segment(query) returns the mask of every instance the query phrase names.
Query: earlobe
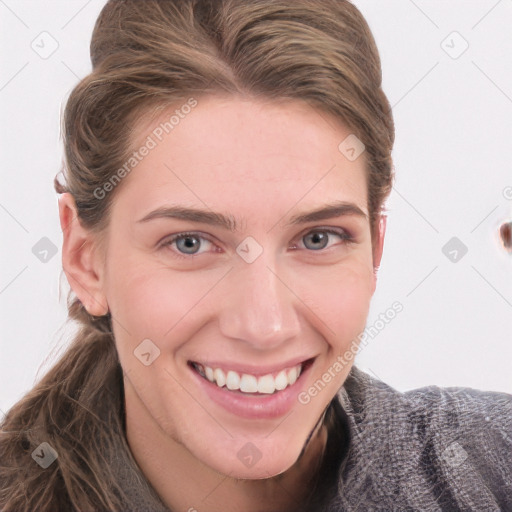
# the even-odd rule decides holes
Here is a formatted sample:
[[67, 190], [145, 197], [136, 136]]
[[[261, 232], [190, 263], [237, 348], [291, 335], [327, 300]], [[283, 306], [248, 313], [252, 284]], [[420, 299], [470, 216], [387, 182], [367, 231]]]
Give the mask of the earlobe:
[[59, 217], [63, 235], [62, 258], [63, 269], [71, 287], [88, 312], [94, 316], [101, 316], [108, 313], [108, 304], [102, 288], [101, 271], [98, 259], [95, 254], [95, 240], [92, 233], [82, 226], [77, 215], [76, 203], [73, 196], [66, 192], [59, 197]]

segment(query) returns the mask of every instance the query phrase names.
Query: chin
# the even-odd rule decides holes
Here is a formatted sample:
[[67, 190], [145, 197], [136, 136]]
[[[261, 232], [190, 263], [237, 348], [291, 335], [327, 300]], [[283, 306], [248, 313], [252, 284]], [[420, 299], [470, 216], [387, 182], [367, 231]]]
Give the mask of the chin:
[[307, 436], [305, 431], [300, 441], [292, 442], [288, 436], [281, 436], [277, 439], [261, 438], [230, 438], [227, 444], [219, 442], [210, 441], [211, 445], [217, 448], [206, 453], [197, 454], [204, 464], [210, 467], [217, 472], [235, 479], [265, 479], [277, 476], [287, 471], [297, 462]]
[[262, 458], [251, 467], [244, 467], [237, 459], [233, 460], [227, 460], [225, 464], [222, 464], [222, 468], [216, 469], [221, 473], [232, 478], [247, 480], [261, 480], [275, 477], [284, 473], [292, 467], [297, 460], [300, 450], [300, 448], [295, 456], [287, 457], [281, 456], [277, 457], [273, 460], [268, 460], [264, 463]]

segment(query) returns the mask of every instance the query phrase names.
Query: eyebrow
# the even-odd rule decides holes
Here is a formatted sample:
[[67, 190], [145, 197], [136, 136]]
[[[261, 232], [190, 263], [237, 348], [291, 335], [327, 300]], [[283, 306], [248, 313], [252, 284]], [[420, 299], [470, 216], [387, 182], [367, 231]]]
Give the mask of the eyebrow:
[[[165, 218], [175, 219], [208, 224], [221, 227], [230, 231], [235, 232], [239, 231], [239, 227], [234, 217], [211, 211], [181, 206], [163, 206], [152, 211], [136, 222], [138, 223], [147, 222], [154, 219]], [[363, 210], [353, 203], [342, 201], [337, 201], [323, 206], [308, 212], [298, 214], [292, 217], [286, 224], [286, 226], [298, 225], [317, 221], [346, 216], [354, 216], [363, 218], [368, 220], [368, 216]]]

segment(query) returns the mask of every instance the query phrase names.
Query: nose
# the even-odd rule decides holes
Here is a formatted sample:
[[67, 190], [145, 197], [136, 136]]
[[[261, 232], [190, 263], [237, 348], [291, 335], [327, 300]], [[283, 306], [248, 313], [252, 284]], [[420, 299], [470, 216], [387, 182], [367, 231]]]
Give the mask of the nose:
[[276, 260], [270, 256], [270, 252], [265, 251], [253, 262], [238, 261], [236, 266], [228, 275], [222, 291], [223, 300], [219, 304], [219, 324], [222, 335], [245, 343], [258, 350], [268, 350], [275, 349], [298, 335], [300, 331], [300, 323], [296, 306], [299, 300], [293, 289], [293, 283], [289, 283], [276, 269]]

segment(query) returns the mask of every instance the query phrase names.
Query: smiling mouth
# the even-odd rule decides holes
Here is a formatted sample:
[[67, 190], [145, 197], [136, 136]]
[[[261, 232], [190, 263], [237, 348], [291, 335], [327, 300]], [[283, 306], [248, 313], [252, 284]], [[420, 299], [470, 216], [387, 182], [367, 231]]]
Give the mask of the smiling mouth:
[[241, 373], [231, 370], [224, 370], [220, 368], [213, 368], [197, 362], [189, 361], [191, 368], [203, 378], [216, 386], [239, 394], [259, 396], [275, 394], [293, 385], [304, 371], [312, 364], [314, 357], [292, 367], [282, 369], [282, 370], [264, 375], [258, 376], [246, 373]]

